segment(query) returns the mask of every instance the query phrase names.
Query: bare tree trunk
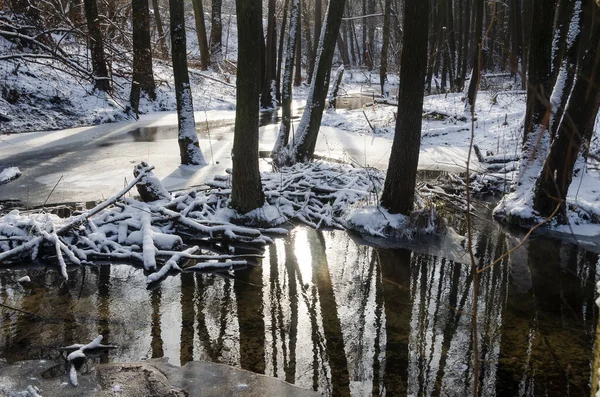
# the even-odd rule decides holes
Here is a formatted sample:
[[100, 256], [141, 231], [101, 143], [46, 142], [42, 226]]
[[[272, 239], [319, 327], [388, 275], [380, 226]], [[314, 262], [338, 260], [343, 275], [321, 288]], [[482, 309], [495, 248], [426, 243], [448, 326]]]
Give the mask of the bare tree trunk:
[[313, 56], [310, 61], [309, 66], [309, 72], [307, 72], [307, 82], [310, 82], [312, 79], [312, 74], [314, 73], [315, 61], [316, 56], [318, 49], [321, 34], [322, 24], [322, 0], [315, 0], [314, 7], [315, 5], [314, 18], [314, 43], [312, 51]]
[[476, 4], [475, 27], [474, 34], [476, 38], [476, 44], [473, 48], [473, 63], [471, 77], [468, 89], [467, 100], [465, 104], [465, 109], [474, 111], [475, 103], [480, 80], [482, 66], [483, 44], [483, 20], [484, 4], [485, 0], [475, 0]]
[[161, 56], [165, 58], [168, 57], [169, 53], [168, 48], [166, 42], [166, 36], [164, 32], [161, 15], [160, 11], [159, 0], [152, 0], [155, 23], [157, 31], [157, 37], [158, 35], [157, 43]]
[[460, 87], [461, 91], [464, 86], [466, 79], [466, 75], [468, 68], [469, 49], [470, 47], [470, 32], [471, 28], [469, 13], [470, 8], [472, 1], [468, 0], [461, 0], [463, 5], [463, 13], [462, 17], [463, 23], [463, 33], [462, 56], [462, 60], [460, 80]]
[[95, 84], [95, 88], [104, 91], [110, 91], [110, 82], [104, 52], [102, 33], [100, 29], [100, 25], [98, 15], [98, 10], [96, 0], [84, 0], [84, 4], [90, 42], [93, 74], [96, 79]]
[[268, 0], [268, 17], [267, 36], [265, 52], [265, 58], [264, 75], [262, 83], [261, 102], [261, 108], [272, 108], [275, 99], [273, 95], [276, 73], [276, 58], [277, 54], [276, 41], [276, 36], [275, 0]]
[[199, 165], [206, 164], [202, 153], [199, 146], [195, 125], [192, 96], [190, 87], [187, 63], [186, 40], [184, 10], [184, 0], [169, 0], [170, 9], [172, 58], [177, 106], [178, 120], [178, 140], [180, 152], [181, 164], [188, 165]]
[[307, 103], [295, 136], [295, 156], [296, 161], [305, 161], [310, 159], [313, 155], [321, 122], [326, 97], [328, 90], [331, 69], [335, 48], [337, 38], [344, 11], [345, 0], [330, 0], [326, 15], [322, 43], [316, 62], [317, 68], [309, 91]]
[[522, 21], [520, 13], [521, 8], [520, 8], [518, 0], [510, 0], [510, 6], [509, 4], [510, 20], [509, 29], [511, 36], [511, 47], [510, 55], [511, 73], [515, 74], [515, 75], [519, 73], [519, 63], [523, 61], [523, 57], [522, 50], [523, 52], [522, 39]]
[[302, 42], [301, 33], [302, 29], [301, 25], [302, 19], [302, 6], [300, 1], [299, 6], [298, 21], [298, 25], [296, 33], [296, 46], [295, 65], [294, 86], [299, 86], [302, 82], [301, 68], [302, 64]]
[[592, 23], [592, 28], [578, 72], [578, 77], [570, 96], [563, 120], [553, 141], [542, 172], [535, 185], [534, 208], [541, 216], [548, 217], [553, 213], [556, 206], [561, 205], [558, 218], [561, 223], [569, 223], [566, 214], [566, 198], [573, 175], [573, 169], [582, 147], [588, 147], [594, 131], [594, 126], [600, 104], [600, 74], [597, 70], [600, 66], [600, 6], [590, 0], [586, 5], [591, 17], [586, 19], [584, 23]]
[[236, 99], [236, 116], [232, 157], [233, 164], [232, 171], [232, 187], [231, 206], [240, 213], [247, 213], [262, 206], [264, 201], [259, 168], [258, 146], [259, 140], [259, 105], [260, 83], [256, 78], [260, 72], [260, 59], [256, 55], [256, 49], [263, 40], [262, 21], [262, 0], [236, 0], [236, 8], [238, 32], [245, 32], [239, 35], [238, 42], [238, 61]]
[[381, 93], [382, 97], [389, 97], [389, 90], [387, 86], [387, 75], [388, 53], [390, 30], [390, 22], [391, 4], [391, 0], [385, 0], [384, 11], [383, 29], [382, 38], [382, 46], [380, 60], [380, 83]]
[[343, 65], [349, 65], [350, 61], [349, 60], [349, 56], [347, 46], [345, 41], [343, 40], [341, 32], [338, 34], [337, 43], [337, 47], [341, 57]]
[[210, 51], [206, 34], [206, 30], [204, 16], [204, 12], [203, 7], [202, 0], [193, 0], [193, 4], [195, 19], [195, 23], [197, 34], [197, 38], [199, 46], [200, 54], [200, 70], [207, 70], [210, 65]]
[[352, 23], [352, 21], [351, 20], [348, 27], [347, 24], [342, 26], [343, 29], [345, 25], [346, 26], [346, 30], [351, 30], [348, 34], [349, 40], [350, 53], [352, 62], [352, 65], [357, 65], [358, 60], [357, 55], [357, 51], [355, 51], [355, 42], [354, 38], [355, 36], [354, 27]]
[[[313, 70], [311, 70], [311, 64], [314, 69], [314, 61], [315, 55], [313, 51], [313, 43], [310, 31], [310, 23], [307, 4], [306, 5], [306, 1], [303, 1], [302, 8], [304, 14], [302, 18], [303, 18], [304, 29], [306, 44], [307, 67], [306, 76], [306, 83], [309, 84], [312, 77]], [[315, 40], [318, 40], [318, 37], [315, 37]]]
[[289, 162], [288, 156], [282, 152], [288, 143], [290, 133], [291, 115], [292, 89], [292, 77], [296, 47], [297, 31], [300, 27], [299, 15], [300, 11], [300, 0], [291, 0], [290, 23], [283, 79], [282, 86], [282, 120], [277, 139], [272, 152], [272, 157], [278, 166]]
[[561, 58], [561, 65], [558, 72], [554, 89], [550, 100], [552, 107], [552, 115], [550, 119], [550, 136], [552, 141], [556, 135], [562, 118], [576, 77], [578, 56], [582, 34], [582, 0], [569, 0], [569, 3], [574, 3], [564, 11], [569, 13], [571, 19], [567, 19], [566, 25], [569, 27], [562, 39], [565, 43], [564, 54]]
[[448, 45], [447, 47], [449, 60], [448, 69], [449, 67], [450, 88], [451, 92], [455, 90], [455, 78], [457, 75], [456, 46], [456, 35], [454, 21], [454, 13], [453, 0], [447, 0], [447, 35]]
[[140, 96], [141, 92], [145, 92], [153, 101], [156, 97], [155, 90], [155, 82], [153, 77], [152, 58], [150, 32], [149, 28], [150, 24], [149, 6], [147, 0], [132, 0], [133, 30], [133, 78], [130, 97], [131, 106], [134, 113], [138, 114]]
[[400, 79], [402, 83], [399, 88], [398, 99], [398, 114], [396, 122], [394, 139], [381, 201], [381, 205], [386, 208], [392, 213], [400, 213], [408, 216], [413, 208], [417, 169], [420, 146], [424, 84], [424, 76], [427, 63], [427, 42], [429, 1], [417, 0], [406, 0], [404, 11], [404, 25], [403, 46], [400, 70]]
[[220, 61], [222, 56], [222, 0], [212, 0], [211, 21], [211, 33], [210, 37], [211, 49], [211, 56], [213, 61], [216, 62]]
[[553, 19], [555, 7], [554, 1], [550, 0], [534, 0], [533, 26], [531, 28], [531, 34], [528, 59], [529, 59], [527, 82], [527, 104], [524, 127], [523, 142], [526, 142], [529, 133], [538, 130], [538, 126], [544, 129], [548, 128], [548, 119], [551, 109], [550, 110], [549, 99], [552, 88], [551, 65], [552, 67], [551, 59], [552, 41], [547, 39], [553, 36]]
[[276, 86], [277, 100], [281, 103], [281, 68], [283, 56], [283, 46], [285, 35], [287, 19], [289, 0], [285, 0], [283, 7], [283, 17], [282, 21], [279, 41], [278, 54], [277, 68], [276, 79]]

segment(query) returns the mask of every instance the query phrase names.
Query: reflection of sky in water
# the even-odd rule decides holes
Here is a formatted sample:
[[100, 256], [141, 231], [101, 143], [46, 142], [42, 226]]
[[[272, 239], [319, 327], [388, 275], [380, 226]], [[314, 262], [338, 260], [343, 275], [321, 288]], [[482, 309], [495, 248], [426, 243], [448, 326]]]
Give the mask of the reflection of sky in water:
[[[0, 302], [45, 317], [41, 320], [8, 311], [0, 311], [0, 356], [12, 360], [59, 357], [56, 347], [90, 340], [101, 332], [108, 342], [121, 346], [102, 360], [133, 361], [151, 357], [166, 357], [177, 366], [193, 359], [214, 361], [266, 373], [307, 388], [340, 395], [437, 395], [460, 396], [470, 394], [472, 374], [471, 320], [472, 280], [470, 267], [446, 259], [399, 249], [374, 249], [357, 243], [340, 231], [319, 232], [298, 226], [287, 239], [279, 239], [266, 249], [261, 266], [236, 274], [236, 280], [212, 275], [188, 273], [166, 279], [157, 290], [148, 291], [142, 270], [123, 265], [71, 269], [69, 281], [63, 283], [54, 269], [32, 269], [0, 273]], [[598, 276], [598, 255], [580, 250], [570, 244], [536, 238], [480, 277], [479, 331], [481, 359], [481, 388], [483, 395], [562, 395], [568, 392], [588, 395], [597, 312], [594, 304], [594, 282]], [[482, 266], [517, 244], [492, 225], [479, 231], [473, 248]], [[32, 279], [31, 287], [21, 287], [15, 280], [27, 273]]]

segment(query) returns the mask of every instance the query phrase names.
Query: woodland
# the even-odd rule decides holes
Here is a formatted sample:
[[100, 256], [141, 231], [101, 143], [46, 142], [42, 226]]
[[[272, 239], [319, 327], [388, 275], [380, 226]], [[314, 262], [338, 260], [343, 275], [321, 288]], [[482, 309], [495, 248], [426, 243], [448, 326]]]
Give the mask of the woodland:
[[[471, 288], [470, 315], [472, 359], [470, 394], [480, 396], [485, 370], [478, 332], [480, 281], [538, 233], [550, 233], [560, 241], [583, 239], [596, 250], [600, 242], [600, 149], [597, 118], [600, 105], [600, 1], [591, 0], [0, 0], [0, 268], [16, 268], [24, 263], [41, 263], [58, 268], [66, 283], [72, 268], [108, 262], [130, 263], [142, 268], [149, 290], [177, 273], [214, 271], [232, 273], [258, 264], [267, 248], [299, 225], [321, 230], [346, 230], [369, 240], [376, 247], [455, 233], [460, 228], [463, 261], [470, 267]], [[69, 144], [76, 146], [90, 143], [68, 131], [102, 125], [108, 137], [110, 124], [132, 126], [170, 111], [176, 119], [171, 137], [177, 141], [177, 173], [223, 166], [195, 185], [174, 189], [140, 146], [122, 188], [94, 197], [93, 204], [60, 217], [52, 193], [70, 182], [61, 175], [41, 205], [29, 206], [28, 156]], [[482, 217], [522, 234], [518, 243], [481, 260], [472, 226]], [[214, 155], [209, 118], [212, 111], [230, 112], [232, 129], [222, 139], [228, 143], [226, 161]], [[429, 158], [444, 175], [428, 179], [422, 162]], [[335, 139], [340, 139], [342, 157], [327, 152]], [[360, 106], [344, 107], [348, 98], [360, 99]], [[452, 168], [439, 159], [440, 152], [452, 158]], [[82, 159], [86, 167], [94, 168], [94, 160]], [[93, 194], [93, 180], [82, 185]], [[166, 162], [159, 153], [153, 157], [161, 165]]]

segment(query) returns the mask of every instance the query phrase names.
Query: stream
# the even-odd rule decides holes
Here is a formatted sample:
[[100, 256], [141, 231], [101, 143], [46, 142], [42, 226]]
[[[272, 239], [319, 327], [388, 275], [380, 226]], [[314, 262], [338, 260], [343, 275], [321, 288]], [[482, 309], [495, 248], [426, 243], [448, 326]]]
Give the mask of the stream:
[[[163, 357], [176, 366], [198, 359], [226, 364], [282, 379], [324, 395], [347, 396], [467, 396], [473, 388], [473, 357], [471, 313], [473, 302], [473, 276], [466, 249], [464, 221], [453, 219], [453, 231], [444, 236], [407, 242], [366, 240], [343, 231], [318, 231], [298, 225], [287, 236], [266, 247], [262, 260], [246, 269], [221, 273], [185, 273], [167, 278], [155, 289], [147, 290], [144, 270], [120, 263], [69, 268], [69, 281], [64, 281], [56, 268], [29, 264], [10, 270], [0, 268], [0, 302], [17, 310], [0, 307], [0, 358], [10, 363], [25, 360], [56, 360], [57, 365], [43, 374], [44, 378], [68, 377], [64, 355], [58, 348], [77, 343], [87, 343], [100, 334], [118, 348], [88, 359], [81, 371], [84, 377], [97, 363], [126, 362]], [[481, 273], [477, 320], [481, 354], [480, 389], [481, 396], [589, 396], [592, 392], [592, 369], [596, 370], [598, 310], [595, 304], [595, 284], [600, 278], [598, 250], [537, 234], [498, 264]], [[523, 233], [507, 231], [493, 221], [485, 202], [473, 228], [473, 248], [481, 268], [519, 244]], [[128, 142], [156, 142], [173, 133], [167, 129], [153, 127], [129, 130], [121, 136]], [[278, 116], [266, 113], [261, 124], [273, 123]], [[119, 136], [99, 142], [117, 147]], [[20, 284], [17, 280], [27, 275], [32, 281]], [[218, 128], [211, 139], [218, 141]]]
[[[3, 303], [36, 316], [5, 309], [0, 310], [0, 357], [10, 362], [38, 359], [55, 360], [59, 363], [47, 377], [67, 376], [63, 355], [57, 348], [75, 343], [86, 343], [101, 333], [106, 343], [116, 344], [119, 348], [89, 360], [81, 373], [91, 370], [95, 363], [136, 361], [147, 358], [167, 357], [171, 364], [182, 365], [194, 359], [227, 364], [275, 377], [327, 395], [354, 396], [379, 395], [468, 395], [472, 387], [472, 350], [471, 339], [472, 274], [462, 247], [465, 241], [456, 234], [423, 242], [414, 241], [403, 248], [375, 248], [343, 231], [316, 231], [299, 225], [286, 237], [267, 247], [262, 260], [248, 269], [218, 274], [187, 273], [167, 278], [157, 289], [147, 290], [144, 271], [124, 264], [69, 268], [69, 280], [65, 282], [55, 268], [25, 266], [21, 269], [0, 271], [0, 298]], [[594, 285], [598, 277], [598, 255], [567, 242], [535, 236], [507, 258], [481, 275], [478, 319], [481, 357], [480, 388], [484, 396], [551, 395], [590, 395], [597, 320]], [[482, 267], [517, 244], [518, 240], [490, 221], [477, 221], [474, 237], [474, 251]], [[16, 281], [27, 274], [32, 282], [21, 284]]]

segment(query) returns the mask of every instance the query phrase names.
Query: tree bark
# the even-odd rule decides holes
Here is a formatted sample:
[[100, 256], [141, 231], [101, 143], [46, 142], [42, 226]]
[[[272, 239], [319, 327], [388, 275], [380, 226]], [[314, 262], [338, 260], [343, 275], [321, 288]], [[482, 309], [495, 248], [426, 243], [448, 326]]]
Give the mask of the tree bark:
[[256, 56], [256, 49], [263, 40], [262, 21], [262, 0], [236, 0], [236, 8], [238, 32], [245, 32], [238, 37], [238, 61], [236, 99], [236, 116], [232, 157], [233, 165], [231, 206], [240, 213], [247, 213], [262, 206], [264, 201], [259, 169], [258, 143], [259, 139], [259, 106], [260, 84], [256, 77], [260, 72], [260, 58]]
[[282, 120], [277, 139], [272, 152], [272, 157], [277, 165], [282, 165], [288, 162], [287, 156], [283, 155], [282, 151], [288, 143], [290, 131], [291, 117], [292, 87], [292, 76], [294, 63], [294, 59], [296, 52], [296, 41], [297, 37], [296, 32], [299, 28], [300, 0], [291, 0], [290, 23], [283, 80], [282, 85]]
[[302, 19], [302, 6], [301, 1], [298, 6], [299, 7], [298, 18], [298, 26], [296, 32], [296, 46], [295, 65], [295, 69], [294, 80], [293, 85], [297, 87], [302, 83], [301, 67], [302, 63], [302, 40], [301, 35], [302, 29], [301, 25]]
[[557, 205], [561, 205], [557, 220], [562, 223], [569, 223], [566, 214], [566, 199], [569, 187], [572, 180], [574, 166], [582, 148], [588, 146], [593, 134], [594, 125], [600, 104], [600, 39], [600, 6], [594, 1], [588, 0], [586, 5], [593, 18], [587, 18], [584, 23], [592, 23], [591, 33], [578, 72], [578, 76], [569, 99], [563, 120], [552, 143], [541, 174], [535, 184], [534, 209], [542, 216], [547, 217], [552, 214]]
[[153, 101], [156, 98], [155, 89], [155, 82], [153, 77], [152, 58], [150, 32], [149, 28], [150, 24], [149, 6], [147, 0], [132, 0], [133, 30], [133, 78], [131, 90], [130, 101], [134, 113], [138, 113], [139, 102], [141, 92], [145, 92]]
[[222, 52], [222, 0], [212, 0], [211, 21], [211, 33], [210, 37], [211, 49], [211, 56], [213, 61], [217, 62], [221, 60]]
[[159, 52], [163, 58], [168, 57], [169, 53], [168, 48], [166, 43], [166, 39], [163, 27], [161, 15], [160, 11], [159, 0], [152, 0], [153, 9], [154, 13], [154, 18], [157, 31], [157, 43], [159, 50]]
[[285, 35], [287, 19], [289, 0], [285, 0], [283, 7], [283, 17], [281, 27], [279, 40], [278, 55], [277, 67], [276, 80], [276, 86], [277, 100], [281, 103], [281, 68], [283, 56], [283, 46]]
[[277, 54], [276, 41], [276, 36], [275, 0], [268, 0], [268, 15], [267, 36], [265, 52], [265, 58], [264, 75], [262, 84], [261, 101], [261, 107], [266, 109], [276, 107], [273, 105], [275, 98], [273, 96], [273, 86], [276, 75], [276, 58]]
[[388, 53], [389, 44], [390, 26], [391, 0], [385, 0], [384, 11], [383, 29], [382, 38], [382, 45], [380, 59], [380, 79], [381, 97], [389, 97], [389, 90], [387, 86], [387, 75]]
[[404, 11], [404, 24], [403, 47], [400, 70], [400, 79], [403, 83], [399, 86], [398, 101], [398, 114], [396, 122], [394, 139], [381, 201], [381, 205], [386, 208], [392, 213], [400, 213], [408, 216], [413, 208], [417, 169], [420, 147], [424, 84], [424, 76], [427, 64], [427, 42], [429, 2], [420, 0], [406, 0]]
[[176, 97], [178, 118], [178, 141], [180, 152], [181, 164], [188, 165], [197, 165], [206, 164], [202, 152], [200, 151], [197, 134], [195, 128], [195, 123], [192, 98], [187, 65], [186, 38], [183, 0], [169, 0], [170, 9], [172, 58]]
[[553, 21], [555, 5], [553, 0], [533, 0], [533, 20], [531, 30], [531, 37], [529, 47], [527, 85], [527, 104], [524, 127], [523, 142], [526, 142], [529, 133], [538, 130], [538, 125], [544, 129], [548, 129], [548, 119], [551, 110], [549, 99], [552, 88], [552, 60], [551, 56], [552, 42], [548, 38], [553, 37]]
[[[314, 62], [315, 54], [313, 51], [313, 42], [310, 31], [310, 22], [307, 3], [303, 0], [302, 9], [304, 14], [302, 18], [304, 26], [304, 32], [306, 44], [305, 48], [306, 48], [307, 67], [306, 74], [306, 83], [309, 84], [312, 77], [313, 70], [311, 70], [311, 64], [314, 69]], [[314, 40], [319, 40], [316, 36]]]
[[100, 29], [100, 25], [98, 15], [98, 10], [96, 0], [84, 0], [84, 5], [90, 43], [93, 75], [95, 76], [95, 88], [102, 91], [110, 91], [110, 80], [108, 76], [108, 72], [104, 53], [102, 33]]
[[484, 4], [485, 0], [475, 0], [476, 4], [474, 34], [476, 38], [476, 45], [472, 48], [473, 54], [473, 61], [471, 77], [468, 89], [467, 102], [466, 100], [465, 108], [473, 113], [474, 111], [475, 103], [481, 75], [483, 50], [483, 20]]
[[342, 35], [341, 31], [339, 35], [338, 33], [337, 43], [337, 47], [341, 57], [343, 65], [349, 65], [350, 61], [349, 60], [348, 48], [347, 45], [342, 36]]
[[195, 23], [197, 34], [197, 38], [199, 46], [200, 56], [200, 70], [207, 70], [210, 65], [210, 51], [206, 34], [206, 30], [204, 16], [204, 12], [203, 7], [202, 0], [193, 0], [193, 4], [195, 19]]
[[522, 50], [523, 52], [522, 39], [522, 21], [520, 13], [521, 8], [518, 0], [510, 0], [509, 10], [510, 14], [510, 28], [509, 28], [511, 36], [511, 50], [510, 55], [511, 73], [516, 75], [519, 74], [519, 63], [523, 61], [523, 57]]
[[325, 104], [325, 101], [328, 90], [331, 68], [337, 39], [345, 5], [345, 0], [330, 0], [325, 19], [322, 46], [317, 57], [315, 75], [311, 84], [308, 96], [308, 100], [295, 136], [295, 156], [296, 161], [304, 161], [312, 158], [316, 144], [319, 129]]
[[314, 72], [315, 62], [319, 44], [321, 34], [322, 24], [322, 0], [315, 0], [314, 7], [315, 5], [314, 16], [314, 43], [312, 51], [313, 56], [310, 61], [309, 66], [309, 72], [307, 72], [307, 77], [308, 81], [312, 80], [312, 76]]

